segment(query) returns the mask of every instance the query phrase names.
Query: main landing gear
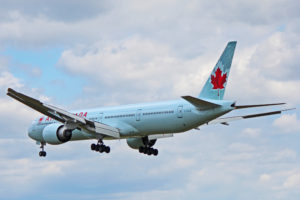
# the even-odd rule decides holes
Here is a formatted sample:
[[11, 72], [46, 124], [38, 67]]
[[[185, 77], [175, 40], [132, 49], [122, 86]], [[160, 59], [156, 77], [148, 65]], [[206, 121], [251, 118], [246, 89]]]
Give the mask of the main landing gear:
[[110, 147], [105, 145], [104, 144], [102, 140], [100, 139], [99, 139], [97, 144], [91, 144], [91, 150], [94, 151], [102, 153], [104, 152], [106, 153], [110, 153]]
[[142, 153], [146, 154], [150, 156], [151, 155], [157, 156], [158, 154], [158, 150], [150, 147], [145, 146], [147, 147], [140, 146], [142, 147], [139, 147], [139, 152]]
[[149, 138], [148, 137], [144, 137], [143, 136], [142, 141], [144, 145], [145, 146], [140, 146], [139, 148], [139, 152], [142, 153], [146, 154], [150, 156], [151, 155], [157, 156], [158, 154], [158, 150], [153, 148], [152, 148], [156, 142], [156, 140], [149, 140]]
[[39, 152], [39, 156], [42, 157], [46, 157], [46, 151], [44, 151], [44, 149], [45, 143], [41, 143], [40, 149], [41, 147], [42, 151]]

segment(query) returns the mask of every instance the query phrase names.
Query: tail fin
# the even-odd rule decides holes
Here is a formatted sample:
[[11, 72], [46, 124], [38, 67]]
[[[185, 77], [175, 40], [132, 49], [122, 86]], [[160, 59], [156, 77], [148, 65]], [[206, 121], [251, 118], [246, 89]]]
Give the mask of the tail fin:
[[224, 95], [227, 82], [228, 79], [232, 61], [237, 41], [232, 41], [227, 44], [227, 45], [225, 49], [214, 68], [211, 74], [203, 88], [198, 98], [207, 99], [222, 100]]

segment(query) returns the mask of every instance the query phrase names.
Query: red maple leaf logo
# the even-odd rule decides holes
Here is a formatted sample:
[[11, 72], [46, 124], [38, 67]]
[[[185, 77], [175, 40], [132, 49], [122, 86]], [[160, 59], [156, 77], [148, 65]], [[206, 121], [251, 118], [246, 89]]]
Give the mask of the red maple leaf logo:
[[219, 95], [219, 89], [224, 89], [224, 83], [226, 82], [227, 74], [228, 73], [224, 73], [222, 76], [222, 72], [219, 67], [218, 67], [216, 71], [215, 70], [215, 75], [211, 75], [211, 82], [213, 85], [213, 89], [218, 89], [218, 97]]

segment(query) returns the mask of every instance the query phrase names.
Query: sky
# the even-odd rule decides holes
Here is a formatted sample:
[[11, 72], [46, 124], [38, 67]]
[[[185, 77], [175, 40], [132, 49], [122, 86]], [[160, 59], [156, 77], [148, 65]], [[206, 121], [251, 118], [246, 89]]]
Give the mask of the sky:
[[[106, 1], [86, 0], [21, 1], [13, 0], [1, 0], [0, 19], [0, 199], [7, 199], [140, 199], [144, 200], [153, 199], [173, 200], [182, 199], [298, 199], [300, 192], [300, 92], [300, 69], [299, 65], [300, 47], [300, 2], [295, 0], [276, 0], [226, 1], [204, 0], [200, 1], [156, 0], [148, 1], [126, 0]], [[236, 100], [238, 104], [250, 104], [286, 102], [286, 106], [235, 111], [227, 115], [232, 116], [288, 108], [298, 108], [279, 115], [233, 122], [229, 126], [219, 125], [203, 126], [198, 130], [193, 130], [157, 141], [155, 146], [159, 151], [159, 157], [147, 156], [129, 148], [125, 140], [105, 142], [111, 147], [111, 154], [99, 154], [90, 150], [91, 141], [69, 142], [58, 146], [46, 145], [47, 158], [38, 157], [39, 146], [27, 136], [27, 128], [40, 114], [5, 95], [8, 86], [44, 102], [69, 110], [175, 99], [185, 95], [197, 96], [227, 43], [233, 40], [238, 42], [224, 99]]]

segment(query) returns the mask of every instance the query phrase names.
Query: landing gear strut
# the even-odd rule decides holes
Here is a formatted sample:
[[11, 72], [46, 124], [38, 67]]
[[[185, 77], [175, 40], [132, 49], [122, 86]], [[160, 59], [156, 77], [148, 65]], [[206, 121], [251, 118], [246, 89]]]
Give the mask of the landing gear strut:
[[99, 139], [97, 144], [91, 144], [91, 150], [94, 151], [102, 153], [104, 152], [106, 153], [110, 153], [110, 147], [105, 145], [104, 144], [102, 140], [103, 139]]
[[42, 157], [46, 157], [46, 152], [44, 150], [45, 143], [42, 142], [40, 148], [43, 150], [39, 152], [39, 156]]

